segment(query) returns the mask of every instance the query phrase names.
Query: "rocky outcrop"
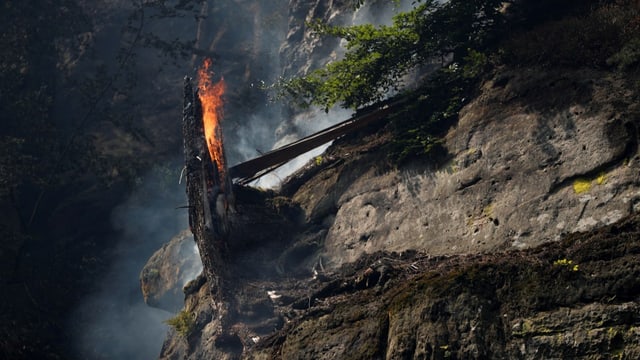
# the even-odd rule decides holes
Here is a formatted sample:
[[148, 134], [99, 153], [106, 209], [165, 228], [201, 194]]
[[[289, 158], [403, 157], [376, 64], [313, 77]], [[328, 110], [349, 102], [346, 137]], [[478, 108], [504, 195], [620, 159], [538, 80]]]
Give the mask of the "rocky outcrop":
[[[234, 241], [238, 264], [232, 266], [234, 316], [224, 337], [219, 335], [220, 324], [202, 279], [187, 286], [186, 309], [195, 321], [187, 337], [174, 332], [165, 343], [161, 358], [300, 358], [329, 359], [348, 355], [355, 359], [450, 358], [597, 358], [598, 354], [634, 356], [639, 350], [635, 335], [638, 324], [634, 302], [640, 290], [636, 280], [638, 207], [637, 95], [625, 80], [599, 71], [500, 70], [462, 110], [459, 122], [447, 132], [445, 144], [448, 154], [442, 163], [419, 158], [399, 168], [389, 165], [385, 147], [391, 136], [384, 128], [371, 129], [338, 140], [327, 152], [285, 182], [279, 194], [247, 192], [255, 210], [264, 206], [288, 211], [287, 219], [294, 220], [286, 234], [264, 223], [258, 234], [240, 223], [251, 223], [251, 216], [235, 221], [244, 241]], [[272, 231], [277, 247], [269, 245]], [[257, 234], [264, 240], [250, 241]]]
[[[594, 69], [499, 68], [465, 104], [457, 123], [445, 131], [443, 161], [420, 157], [398, 167], [386, 157], [392, 134], [385, 126], [338, 139], [325, 153], [287, 180], [278, 193], [237, 188], [239, 212], [233, 215], [228, 257], [229, 310], [222, 319], [203, 276], [187, 286], [184, 313], [189, 327], [172, 330], [161, 352], [162, 359], [292, 359], [517, 358], [526, 359], [561, 358], [638, 357], [640, 345], [637, 340], [638, 252], [637, 232], [640, 206], [638, 139], [639, 114], [637, 80]], [[346, 12], [330, 4], [303, 0], [290, 9], [288, 41], [281, 49], [285, 74], [300, 75], [337, 55], [331, 47], [312, 37], [300, 19], [320, 18], [336, 22], [347, 21]], [[286, 134], [297, 127], [296, 118], [279, 130]]]
[[485, 84], [480, 95], [464, 107], [460, 114], [460, 121], [448, 133], [444, 142], [450, 159], [441, 165], [418, 160], [400, 169], [385, 169], [379, 165], [385, 158], [383, 147], [374, 147], [364, 142], [331, 149], [326, 156], [341, 160], [342, 164], [322, 171], [293, 192], [293, 199], [302, 205], [310, 222], [329, 224], [323, 252], [326, 263], [336, 266], [354, 261], [363, 254], [382, 250], [391, 251], [419, 250], [434, 254], [459, 254], [484, 252], [510, 248], [525, 248], [560, 239], [563, 235], [612, 223], [638, 210], [640, 191], [637, 184], [638, 162], [637, 148], [639, 112], [637, 101], [638, 95], [625, 80], [597, 71], [569, 71], [559, 72], [537, 69], [504, 70]]
[[[292, 275], [284, 272], [304, 261], [317, 247], [305, 246], [304, 239], [295, 243], [299, 238], [291, 235], [299, 233], [301, 210], [288, 199], [276, 196], [271, 192], [248, 188], [234, 187], [235, 202], [233, 212], [229, 214], [229, 233], [223, 238], [205, 238], [199, 241], [214, 241], [225, 251], [218, 256], [218, 263], [208, 269], [196, 279], [185, 286], [185, 305], [181, 314], [192, 320], [181, 331], [176, 327], [165, 342], [161, 358], [193, 358], [234, 359], [242, 353], [244, 348], [256, 343], [260, 337], [270, 333], [284, 323], [283, 315], [276, 310], [274, 300], [284, 301], [275, 291], [281, 289], [279, 282], [293, 290], [298, 283], [289, 279]], [[218, 280], [217, 287], [211, 287], [210, 276]], [[217, 268], [223, 268], [224, 273], [216, 272]], [[285, 298], [293, 299], [291, 293]], [[203, 261], [205, 267], [209, 264]]]
[[[365, 271], [353, 271], [353, 267], [343, 269], [343, 285], [330, 296], [316, 299], [315, 305], [246, 355], [246, 359], [324, 359], [347, 358], [351, 359], [464, 358], [474, 359], [625, 358], [635, 358], [640, 354], [638, 306], [636, 302], [640, 287], [637, 277], [640, 244], [637, 239], [640, 217], [636, 215], [592, 233], [577, 233], [560, 242], [545, 245], [533, 250], [500, 252], [490, 255], [423, 257], [376, 254], [360, 261]], [[388, 280], [365, 283], [361, 280], [376, 273], [374, 266], [386, 262]]]
[[335, 60], [338, 55], [339, 39], [322, 37], [315, 34], [313, 30], [308, 27], [308, 23], [314, 21], [321, 21], [336, 25], [344, 25], [350, 17], [352, 9], [338, 1], [325, 1], [312, 0], [308, 1], [290, 1], [288, 20], [288, 30], [285, 41], [280, 48], [281, 62], [283, 66], [283, 74], [286, 78], [305, 75], [310, 71], [323, 66], [330, 60]]
[[183, 307], [184, 299], [183, 286], [200, 274], [202, 267], [199, 257], [198, 251], [190, 231], [185, 230], [173, 238], [160, 249], [156, 251], [148, 261], [142, 270], [140, 276], [141, 288], [145, 303], [150, 306], [174, 312]]

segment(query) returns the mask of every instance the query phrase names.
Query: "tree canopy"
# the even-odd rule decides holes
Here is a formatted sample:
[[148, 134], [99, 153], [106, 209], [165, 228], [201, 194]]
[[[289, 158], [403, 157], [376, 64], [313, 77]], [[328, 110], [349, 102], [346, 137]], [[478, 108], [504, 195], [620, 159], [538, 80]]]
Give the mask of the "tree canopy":
[[[473, 52], [490, 53], [506, 38], [513, 38], [520, 44], [510, 43], [512, 53], [518, 61], [531, 61], [531, 53], [549, 50], [545, 57], [552, 61], [565, 56], [564, 63], [604, 63], [635, 64], [634, 57], [628, 55], [637, 53], [637, 40], [629, 41], [635, 36], [638, 20], [638, 6], [635, 0], [448, 0], [416, 0], [413, 10], [396, 14], [390, 26], [366, 24], [351, 26], [333, 26], [317, 21], [306, 24], [319, 36], [334, 36], [344, 39], [346, 52], [342, 59], [310, 72], [303, 77], [284, 80], [276, 85], [280, 97], [289, 99], [301, 106], [319, 106], [327, 110], [338, 104], [346, 108], [357, 108], [381, 100], [393, 90], [399, 90], [412, 71], [430, 63], [451, 61], [463, 68]], [[547, 34], [538, 41], [535, 35], [545, 33], [533, 28], [546, 25], [554, 34]], [[620, 49], [622, 43], [626, 52], [618, 54], [619, 59], [609, 57]], [[353, 0], [356, 9], [364, 4], [364, 0]], [[546, 46], [544, 42], [557, 44], [556, 49]], [[525, 34], [519, 38], [513, 35], [518, 33]], [[533, 61], [538, 61], [542, 58], [537, 55]], [[602, 43], [609, 47], [602, 51]], [[593, 50], [584, 54], [584, 48]]]
[[350, 26], [332, 26], [318, 22], [308, 24], [319, 35], [328, 35], [343, 38], [346, 42], [346, 53], [343, 59], [330, 63], [325, 67], [313, 71], [301, 78], [296, 78], [285, 81], [279, 85], [279, 92], [281, 96], [293, 98], [298, 104], [306, 106], [313, 105], [320, 106], [327, 110], [337, 104], [350, 108], [356, 108], [380, 100], [391, 90], [398, 90], [402, 83], [402, 78], [421, 65], [452, 55], [454, 60], [462, 60], [471, 49], [483, 48], [495, 38], [496, 31], [504, 22], [504, 14], [500, 11], [504, 1], [496, 0], [453, 0], [443, 3], [436, 0], [419, 0], [417, 5], [413, 10], [395, 15], [391, 26], [376, 26], [369, 24]]

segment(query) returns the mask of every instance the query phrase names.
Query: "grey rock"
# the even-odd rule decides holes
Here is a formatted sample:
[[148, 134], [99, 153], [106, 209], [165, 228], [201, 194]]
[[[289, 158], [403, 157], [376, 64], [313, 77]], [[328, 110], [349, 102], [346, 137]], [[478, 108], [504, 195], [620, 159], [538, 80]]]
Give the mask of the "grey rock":
[[190, 231], [186, 230], [173, 238], [160, 249], [155, 252], [147, 262], [140, 274], [141, 287], [145, 303], [150, 306], [173, 312], [182, 307], [184, 300], [183, 287], [197, 276], [202, 270], [202, 266], [196, 246]]
[[[617, 100], [628, 105], [611, 108], [612, 93], [624, 92], [624, 81], [596, 71], [579, 71], [562, 73], [568, 86], [589, 77], [595, 79], [587, 97], [568, 98], [554, 108], [537, 107], [535, 95], [544, 91], [545, 84], [560, 74], [541, 70], [532, 75], [511, 72], [506, 87], [496, 88], [485, 85], [482, 95], [463, 108], [459, 122], [446, 136], [446, 147], [451, 156], [449, 162], [438, 167], [418, 161], [403, 168], [379, 173], [374, 166], [382, 154], [347, 155], [345, 166], [320, 173], [293, 196], [306, 211], [308, 217], [315, 220], [335, 215], [326, 238], [323, 254], [333, 266], [355, 261], [360, 255], [381, 250], [390, 251], [419, 250], [434, 254], [459, 254], [483, 252], [507, 248], [522, 249], [557, 240], [564, 234], [581, 231], [612, 223], [633, 212], [640, 191], [636, 179], [638, 171], [636, 117], [631, 95]], [[532, 94], [531, 105], [526, 105], [529, 99], [518, 95], [518, 101], [503, 101], [522, 93]], [[559, 87], [557, 96], [570, 96], [570, 90]]]

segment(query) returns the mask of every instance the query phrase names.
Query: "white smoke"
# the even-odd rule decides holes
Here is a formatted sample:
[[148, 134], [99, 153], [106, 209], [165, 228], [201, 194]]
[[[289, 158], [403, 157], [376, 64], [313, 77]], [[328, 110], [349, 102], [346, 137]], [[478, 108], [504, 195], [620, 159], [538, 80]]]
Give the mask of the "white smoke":
[[181, 269], [182, 273], [181, 274], [182, 285], [185, 286], [189, 282], [194, 279], [203, 271], [203, 267], [197, 245], [194, 240], [189, 249], [190, 250], [185, 256], [185, 265], [183, 269]]
[[362, 6], [354, 12], [352, 19], [352, 24], [357, 25], [366, 24], [383, 25], [387, 26], [392, 25], [393, 16], [396, 14], [409, 11], [414, 8], [418, 4], [413, 0], [402, 0], [397, 3], [392, 1], [368, 1]]
[[[346, 119], [352, 115], [352, 111], [335, 107], [327, 113], [319, 109], [306, 111], [298, 114], [288, 121], [284, 121], [274, 129], [274, 124], [268, 116], [256, 115], [250, 118], [237, 132], [238, 141], [233, 144], [225, 144], [232, 147], [246, 160], [260, 156], [264, 152], [289, 144], [303, 137], [326, 128]], [[398, 13], [411, 10], [416, 4], [411, 0], [402, 0], [398, 3], [385, 1], [368, 1], [353, 14], [351, 21], [353, 25], [368, 23], [379, 25], [391, 25], [393, 16]], [[330, 142], [306, 153], [300, 155], [283, 166], [253, 182], [251, 185], [264, 188], [274, 188], [279, 186], [285, 178], [299, 169], [310, 161], [323, 153], [330, 144]], [[332, 51], [340, 57], [345, 53], [344, 41]], [[272, 72], [276, 73], [281, 70], [275, 68]]]
[[[296, 115], [292, 121], [293, 126], [297, 131], [294, 133], [284, 133], [272, 148], [276, 149], [298, 140], [303, 137], [325, 129], [352, 116], [352, 112], [348, 110], [335, 108], [327, 113], [319, 109], [312, 110]], [[330, 146], [331, 141], [308, 152], [304, 153], [272, 172], [255, 181], [251, 185], [264, 188], [275, 188], [279, 186], [285, 178], [301, 168], [310, 161], [319, 156]], [[276, 129], [276, 133], [280, 132]]]
[[[139, 275], [146, 262], [156, 250], [178, 233], [188, 227], [187, 210], [175, 208], [186, 203], [184, 187], [178, 184], [178, 178], [169, 178], [163, 173], [155, 172], [141, 179], [142, 183], [125, 202], [112, 211], [112, 225], [120, 235], [112, 240], [118, 243], [114, 248], [110, 269], [104, 278], [96, 284], [94, 292], [85, 298], [71, 317], [68, 325], [74, 339], [75, 354], [78, 359], [150, 359], [157, 358], [169, 327], [163, 321], [173, 316], [171, 313], [147, 306], [144, 302], [140, 287]], [[192, 256], [196, 264], [187, 267], [196, 275], [194, 270], [201, 266], [199, 256]], [[179, 168], [181, 161], [174, 163], [174, 167]]]
[[[176, 184], [167, 191], [165, 179], [152, 175], [143, 178], [141, 187], [123, 204], [113, 211], [113, 226], [120, 231], [120, 236], [112, 241], [117, 241], [108, 273], [95, 287], [94, 292], [88, 296], [69, 320], [69, 330], [76, 341], [74, 345], [77, 357], [84, 359], [150, 359], [158, 357], [168, 329], [163, 321], [174, 315], [165, 311], [149, 307], [143, 301], [139, 281], [139, 274], [149, 257], [167, 241], [188, 226], [187, 210], [174, 210], [178, 206], [186, 204], [184, 186]], [[272, 108], [263, 113], [249, 116], [246, 123], [236, 125], [232, 141], [226, 143], [228, 154], [231, 147], [241, 160], [246, 160], [335, 124], [352, 116], [351, 110], [332, 109], [328, 114], [320, 110], [303, 113], [286, 122], [287, 127], [281, 127], [281, 121], [274, 116], [277, 112]], [[275, 187], [290, 174], [323, 152], [328, 147], [328, 143], [296, 158], [275, 172], [258, 180], [255, 185], [263, 187]], [[389, 24], [394, 13], [409, 8], [411, 1], [403, 0], [398, 10], [389, 5], [380, 9], [367, 4], [354, 15], [354, 23], [371, 22], [377, 24]], [[195, 246], [191, 256], [195, 261], [184, 281], [198, 274], [202, 266]], [[274, 67], [269, 71], [277, 75], [281, 70], [275, 60], [264, 63], [265, 67]], [[335, 52], [340, 55], [344, 49], [337, 48]], [[175, 166], [181, 168], [181, 159]], [[277, 49], [280, 44], [275, 44], [272, 49]], [[263, 36], [265, 42], [271, 37]]]

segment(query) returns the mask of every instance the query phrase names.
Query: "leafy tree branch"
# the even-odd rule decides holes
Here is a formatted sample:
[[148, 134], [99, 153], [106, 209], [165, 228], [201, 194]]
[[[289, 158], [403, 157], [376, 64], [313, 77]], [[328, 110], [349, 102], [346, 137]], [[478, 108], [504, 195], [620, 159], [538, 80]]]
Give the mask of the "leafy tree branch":
[[434, 0], [421, 0], [413, 10], [395, 15], [391, 26], [376, 26], [369, 24], [341, 27], [315, 22], [306, 24], [320, 36], [335, 36], [346, 40], [346, 53], [343, 59], [330, 63], [324, 68], [315, 70], [303, 77], [286, 80], [276, 86], [280, 97], [287, 98], [302, 106], [317, 105], [327, 110], [337, 104], [347, 108], [356, 108], [382, 99], [392, 90], [399, 90], [402, 86], [403, 78], [420, 66], [447, 56], [453, 56], [453, 61], [462, 62], [470, 49], [481, 49], [489, 45], [497, 36], [497, 31], [504, 22], [504, 15], [500, 10], [504, 2], [499, 0], [452, 0], [444, 3]]

